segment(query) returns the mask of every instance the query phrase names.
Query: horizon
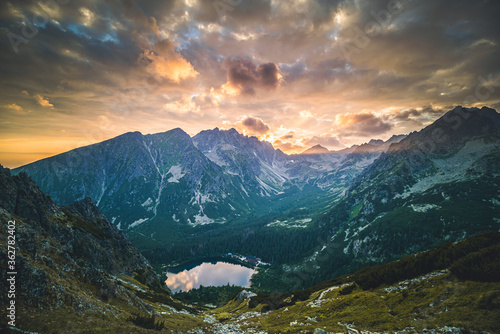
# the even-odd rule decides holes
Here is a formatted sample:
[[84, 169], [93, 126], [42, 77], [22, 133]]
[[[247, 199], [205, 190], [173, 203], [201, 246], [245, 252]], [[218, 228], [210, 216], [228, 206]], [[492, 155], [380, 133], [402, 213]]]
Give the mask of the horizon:
[[234, 0], [200, 1], [196, 0], [136, 1], [110, 3], [93, 1], [41, 3], [19, 3], [9, 0], [1, 3], [0, 27], [5, 38], [1, 39], [0, 68], [2, 75], [0, 95], [0, 163], [9, 168], [17, 167], [78, 148], [107, 140], [131, 131], [152, 134], [179, 127], [192, 136], [203, 130], [235, 128], [241, 134], [255, 136], [287, 154], [298, 154], [316, 145], [335, 151], [375, 139], [388, 140], [391, 136], [421, 130], [458, 104], [467, 107], [488, 106], [498, 111], [500, 104], [500, 40], [500, 3], [492, 1], [476, 3], [446, 1], [430, 2], [403, 0], [356, 1], [295, 0], [290, 2]]
[[[411, 132], [407, 133], [397, 133], [389, 134], [386, 139], [375, 138], [375, 137], [363, 142], [353, 144], [345, 147], [332, 150], [324, 146], [319, 143], [305, 148], [299, 152], [285, 152], [278, 147], [275, 147], [272, 142], [262, 139], [255, 135], [243, 133], [245, 131], [240, 131], [234, 127], [228, 128], [221, 128], [217, 127], [210, 129], [205, 129], [200, 131], [195, 134], [191, 134], [179, 127], [178, 127], [167, 130], [153, 133], [143, 133], [137, 130], [128, 131], [95, 143], [91, 143], [73, 148], [66, 151], [60, 152], [15, 166], [4, 165], [2, 161], [0, 164], [2, 166], [10, 169], [14, 169], [22, 167], [38, 161], [53, 157], [76, 149], [101, 143], [105, 141], [111, 140], [129, 133], [139, 133], [143, 136], [150, 135], [155, 135], [169, 132], [178, 129], [182, 131], [192, 138], [204, 131], [213, 131], [217, 129], [220, 131], [227, 131], [234, 130], [241, 135], [249, 138], [253, 137], [262, 142], [266, 142], [272, 145], [275, 150], [279, 150], [288, 156], [306, 154], [304, 152], [312, 148], [320, 146], [329, 150], [329, 153], [334, 153], [342, 151], [342, 150], [355, 148], [363, 145], [368, 144], [372, 141], [382, 140], [384, 142], [396, 136], [407, 136], [411, 134]], [[413, 131], [419, 132], [434, 122], [432, 122], [419, 129]], [[476, 107], [478, 109], [485, 108], [489, 108], [495, 110], [498, 114], [498, 111], [488, 106]], [[447, 112], [454, 109], [444, 111], [442, 116]], [[453, 108], [459, 107], [463, 107], [461, 106], [456, 106]]]

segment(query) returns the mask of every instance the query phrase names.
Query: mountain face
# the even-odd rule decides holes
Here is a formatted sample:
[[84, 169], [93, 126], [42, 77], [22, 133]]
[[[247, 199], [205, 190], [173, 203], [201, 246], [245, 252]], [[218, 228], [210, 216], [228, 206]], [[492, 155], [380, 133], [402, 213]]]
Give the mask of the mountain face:
[[87, 196], [92, 198], [100, 209], [121, 229], [134, 228], [147, 221], [156, 221], [162, 224], [182, 223], [193, 226], [214, 222], [223, 223], [232, 216], [235, 210], [242, 211], [248, 210], [248, 197], [236, 180], [223, 173], [220, 167], [210, 161], [194, 146], [190, 137], [179, 128], [165, 133], [144, 136], [137, 132], [129, 133], [101, 143], [81, 148], [19, 168], [16, 172], [26, 171], [39, 183], [41, 188], [50, 194], [58, 203], [65, 204], [81, 199]]
[[[369, 268], [324, 282], [308, 289], [273, 295], [261, 295], [242, 290], [228, 304], [213, 310], [199, 309], [174, 299], [148, 263], [128, 241], [122, 233], [103, 216], [89, 197], [62, 208], [42, 192], [24, 172], [12, 177], [10, 171], [0, 166], [0, 236], [5, 239], [15, 234], [15, 264], [9, 264], [6, 250], [0, 250], [0, 279], [12, 283], [10, 271], [16, 270], [15, 328], [8, 328], [4, 322], [0, 322], [0, 333], [154, 333], [241, 333], [310, 332], [318, 333], [347, 332], [379, 333], [396, 330], [400, 333], [464, 333], [488, 331], [492, 333], [498, 328], [499, 254], [500, 232], [490, 232], [470, 238], [459, 243], [449, 243], [431, 251], [404, 258], [399, 261]], [[12, 305], [7, 294], [1, 294], [0, 301], [1, 305]], [[15, 221], [15, 232], [10, 232], [11, 221]]]
[[377, 263], [399, 258], [405, 255], [424, 250], [445, 241], [455, 241], [482, 231], [500, 229], [500, 114], [489, 108], [478, 109], [457, 107], [421, 131], [410, 134], [400, 142], [391, 144], [387, 151], [355, 177], [345, 195], [322, 219], [322, 227], [330, 237], [312, 258], [338, 263], [336, 268], [320, 265], [315, 275], [318, 280], [351, 270], [367, 263]]
[[[7, 247], [1, 250], [0, 277], [4, 282], [12, 276], [7, 272], [15, 272], [16, 327], [26, 330], [35, 330], [40, 333], [57, 332], [72, 332], [73, 326], [84, 323], [85, 315], [97, 322], [108, 317], [108, 327], [113, 320], [119, 323], [126, 314], [160, 312], [151, 299], [158, 298], [171, 305], [175, 304], [162, 280], [147, 261], [116, 227], [107, 220], [89, 198], [61, 208], [49, 197], [45, 195], [24, 172], [12, 177], [10, 171], [0, 166], [0, 204], [1, 236], [5, 241], [9, 235], [15, 242], [15, 263], [7, 262]], [[10, 305], [6, 293], [1, 296], [1, 305]]]
[[[287, 155], [279, 150], [275, 150], [270, 143], [260, 141], [255, 137], [248, 137], [240, 134], [234, 129], [225, 131], [217, 129], [203, 131], [193, 137], [194, 144], [203, 154], [229, 174], [238, 176], [246, 187], [259, 195], [269, 197], [273, 195], [279, 195], [295, 187], [301, 189], [308, 185], [334, 193], [338, 188], [345, 189], [345, 183], [376, 159], [379, 155], [389, 147], [390, 143], [381, 141], [376, 145], [364, 145], [353, 150], [344, 150], [336, 152], [327, 152], [293, 155]], [[365, 146], [374, 147], [366, 150]], [[345, 173], [348, 168], [349, 172]]]

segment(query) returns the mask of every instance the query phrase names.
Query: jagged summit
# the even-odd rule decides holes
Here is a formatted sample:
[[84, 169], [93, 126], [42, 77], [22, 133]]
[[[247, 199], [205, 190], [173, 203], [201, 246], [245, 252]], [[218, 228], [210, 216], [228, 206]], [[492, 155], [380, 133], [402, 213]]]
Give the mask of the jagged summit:
[[301, 154], [323, 154], [330, 153], [330, 151], [326, 148], [322, 146], [319, 144], [317, 144], [302, 152]]

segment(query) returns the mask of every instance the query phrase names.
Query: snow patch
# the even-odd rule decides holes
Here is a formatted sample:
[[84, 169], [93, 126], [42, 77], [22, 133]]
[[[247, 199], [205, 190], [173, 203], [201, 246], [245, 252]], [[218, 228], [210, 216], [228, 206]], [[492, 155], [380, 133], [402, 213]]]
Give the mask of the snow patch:
[[195, 222], [193, 224], [189, 218], [188, 220], [188, 224], [194, 227], [197, 226], [210, 224], [217, 223], [225, 223], [225, 219], [223, 217], [221, 220], [217, 221], [208, 217], [202, 213], [202, 214], [195, 215], [194, 218]]
[[130, 229], [140, 225], [148, 220], [148, 218], [142, 218], [137, 220], [128, 227]]
[[182, 173], [182, 169], [181, 166], [177, 165], [176, 166], [172, 166], [167, 173], [167, 175], [169, 174], [173, 175], [167, 180], [167, 182], [172, 183], [179, 183], [179, 181], [185, 174]]
[[149, 207], [153, 202], [151, 198], [148, 198], [145, 202], [140, 205], [143, 207]]
[[217, 202], [210, 198], [210, 194], [206, 195], [205, 195], [200, 192], [196, 190], [194, 196], [189, 203], [190, 204], [197, 204], [199, 205], [211, 202], [213, 203]]
[[432, 204], [411, 204], [411, 207], [415, 213], [416, 212], [424, 213], [428, 211], [433, 209], [437, 209], [442, 208], [438, 205]]
[[311, 218], [305, 218], [307, 219], [303, 219], [295, 220], [293, 219], [289, 221], [287, 220], [282, 221], [278, 220], [275, 221], [267, 224], [266, 226], [270, 227], [274, 227], [295, 228], [306, 228], [308, 225], [312, 220]]

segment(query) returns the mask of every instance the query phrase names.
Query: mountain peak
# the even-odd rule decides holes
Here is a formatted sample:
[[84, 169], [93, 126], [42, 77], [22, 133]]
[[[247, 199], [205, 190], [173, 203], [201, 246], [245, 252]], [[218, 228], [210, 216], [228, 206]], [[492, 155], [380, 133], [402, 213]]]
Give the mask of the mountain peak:
[[326, 148], [322, 146], [319, 144], [317, 144], [302, 152], [301, 154], [323, 154], [331, 152]]

